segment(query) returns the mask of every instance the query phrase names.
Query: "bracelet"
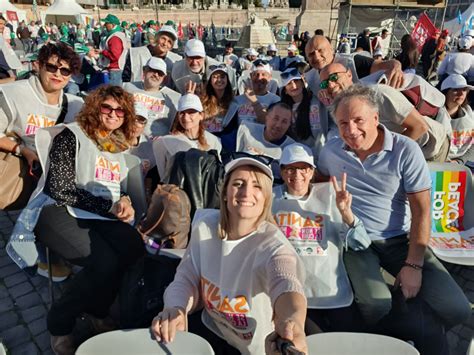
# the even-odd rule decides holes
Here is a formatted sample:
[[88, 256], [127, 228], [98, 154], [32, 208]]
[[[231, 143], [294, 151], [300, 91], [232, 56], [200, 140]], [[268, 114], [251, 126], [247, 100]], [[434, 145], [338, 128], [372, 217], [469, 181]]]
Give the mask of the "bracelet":
[[423, 270], [423, 266], [416, 264], [405, 261], [403, 265], [404, 266], [410, 267], [416, 270]]
[[16, 143], [11, 152], [14, 155], [18, 157], [22, 156], [21, 155], [21, 145], [20, 143]]

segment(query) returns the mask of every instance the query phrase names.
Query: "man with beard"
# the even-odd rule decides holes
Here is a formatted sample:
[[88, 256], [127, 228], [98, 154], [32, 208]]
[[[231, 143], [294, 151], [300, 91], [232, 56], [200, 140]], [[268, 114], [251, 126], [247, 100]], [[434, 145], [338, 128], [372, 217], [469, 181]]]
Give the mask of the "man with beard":
[[144, 129], [144, 133], [148, 138], [157, 137], [168, 134], [172, 123], [176, 115], [176, 109], [180, 94], [173, 90], [162, 85], [166, 79], [166, 64], [161, 58], [151, 57], [147, 62], [143, 68], [143, 81], [139, 82], [129, 83], [124, 83], [124, 89], [133, 94], [135, 103], [139, 104], [148, 111], [148, 115], [144, 117], [147, 121], [146, 125]]
[[154, 45], [143, 46], [130, 49], [130, 54], [124, 69], [123, 78], [123, 82], [133, 82], [140, 81], [142, 77], [142, 69], [146, 62], [152, 57], [160, 58], [166, 63], [167, 71], [166, 69], [167, 79], [164, 84], [169, 87], [172, 87], [171, 73], [174, 63], [182, 59], [181, 56], [171, 51], [178, 38], [177, 34], [173, 27], [168, 25], [163, 25], [157, 33], [156, 36], [156, 40]]

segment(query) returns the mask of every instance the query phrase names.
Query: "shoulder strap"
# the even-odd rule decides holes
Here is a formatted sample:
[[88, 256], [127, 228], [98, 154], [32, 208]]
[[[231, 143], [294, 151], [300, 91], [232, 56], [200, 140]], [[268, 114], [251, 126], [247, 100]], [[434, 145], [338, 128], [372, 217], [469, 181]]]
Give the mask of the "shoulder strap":
[[63, 93], [62, 100], [61, 111], [59, 116], [55, 124], [57, 125], [63, 123], [68, 111], [68, 102], [67, 97], [65, 93]]

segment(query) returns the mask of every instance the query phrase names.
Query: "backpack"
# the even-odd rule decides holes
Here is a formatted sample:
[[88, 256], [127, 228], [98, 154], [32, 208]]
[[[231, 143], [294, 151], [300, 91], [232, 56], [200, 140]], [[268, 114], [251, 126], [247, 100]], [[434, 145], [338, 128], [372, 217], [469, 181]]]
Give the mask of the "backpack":
[[178, 265], [182, 259], [172, 258], [161, 255], [148, 255], [138, 260], [132, 267], [130, 267], [126, 272], [122, 280], [119, 296], [120, 320], [121, 329], [144, 328], [150, 327], [153, 319], [164, 307], [163, 296], [166, 288], [173, 280]]
[[179, 249], [184, 249], [187, 245], [191, 222], [191, 218], [190, 211], [191, 207], [189, 199], [185, 192], [175, 185], [169, 184], [158, 185], [153, 194], [146, 215], [140, 222], [137, 229], [145, 240], [152, 238], [155, 242], [159, 242], [160, 247]]

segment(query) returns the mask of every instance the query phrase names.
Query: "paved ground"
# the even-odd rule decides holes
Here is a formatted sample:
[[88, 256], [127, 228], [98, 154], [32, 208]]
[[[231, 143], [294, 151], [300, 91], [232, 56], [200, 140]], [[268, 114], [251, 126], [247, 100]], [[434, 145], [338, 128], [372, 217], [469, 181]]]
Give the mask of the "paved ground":
[[[21, 270], [14, 264], [5, 252], [5, 245], [10, 235], [17, 213], [6, 213], [0, 210], [0, 338], [8, 349], [11, 355], [24, 354], [30, 355], [35, 354], [52, 354], [49, 343], [49, 334], [46, 328], [46, 314], [49, 301], [49, 296], [47, 284], [47, 279], [39, 276], [32, 276]], [[452, 355], [464, 355], [474, 334], [474, 315], [468, 322], [455, 328], [448, 334], [448, 338]], [[456, 280], [463, 289], [470, 301], [474, 304], [474, 267], [447, 266]], [[80, 335], [85, 336], [87, 326], [86, 321], [79, 321]], [[67, 287], [67, 282], [55, 286], [55, 294], [60, 294], [62, 288]]]

